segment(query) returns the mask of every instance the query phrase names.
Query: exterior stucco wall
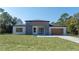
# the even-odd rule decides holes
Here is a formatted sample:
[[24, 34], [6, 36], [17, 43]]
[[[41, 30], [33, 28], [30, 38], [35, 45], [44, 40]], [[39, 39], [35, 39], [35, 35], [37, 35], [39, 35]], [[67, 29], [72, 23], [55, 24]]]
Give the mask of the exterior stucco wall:
[[[26, 34], [26, 30], [25, 26], [14, 26], [13, 29], [13, 34]], [[16, 32], [16, 28], [23, 28], [23, 32]]]
[[45, 34], [44, 32], [45, 35], [49, 34], [49, 22], [39, 22], [41, 23], [35, 22], [26, 22], [26, 34], [33, 34], [32, 30], [33, 26], [41, 27], [41, 26], [45, 28]]
[[32, 33], [32, 24], [29, 22], [27, 22], [26, 25], [26, 33], [27, 35], [31, 35]]

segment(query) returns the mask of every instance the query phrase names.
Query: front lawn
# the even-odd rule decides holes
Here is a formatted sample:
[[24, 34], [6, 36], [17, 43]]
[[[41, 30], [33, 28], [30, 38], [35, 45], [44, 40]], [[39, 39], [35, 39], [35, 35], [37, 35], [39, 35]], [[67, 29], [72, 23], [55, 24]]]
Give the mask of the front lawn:
[[6, 51], [29, 51], [27, 50], [32, 51], [65, 51], [69, 50], [67, 51], [75, 50], [79, 50], [79, 44], [75, 43], [65, 40], [58, 38], [40, 38], [42, 37], [39, 38], [35, 36], [27, 35], [0, 35], [0, 51], [3, 51], [1, 50]]

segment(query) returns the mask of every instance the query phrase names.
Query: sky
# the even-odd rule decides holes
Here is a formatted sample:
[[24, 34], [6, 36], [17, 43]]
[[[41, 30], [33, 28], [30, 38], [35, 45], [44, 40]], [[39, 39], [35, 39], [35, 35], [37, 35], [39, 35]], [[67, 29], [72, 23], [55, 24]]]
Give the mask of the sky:
[[14, 16], [19, 18], [22, 19], [23, 23], [24, 22], [27, 20], [47, 20], [52, 22], [56, 22], [60, 17], [63, 13], [69, 13], [67, 14], [72, 15], [79, 12], [79, 8], [77, 7], [0, 7], [2, 8], [6, 11], [11, 15], [14, 17]]

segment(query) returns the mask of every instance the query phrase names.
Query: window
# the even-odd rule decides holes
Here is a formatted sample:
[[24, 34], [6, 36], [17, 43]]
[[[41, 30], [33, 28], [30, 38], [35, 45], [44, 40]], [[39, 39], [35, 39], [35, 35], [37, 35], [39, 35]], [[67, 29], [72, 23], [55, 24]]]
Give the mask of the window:
[[16, 32], [23, 32], [23, 28], [16, 28]]
[[39, 29], [39, 34], [44, 34], [44, 28], [39, 28], [38, 31]]

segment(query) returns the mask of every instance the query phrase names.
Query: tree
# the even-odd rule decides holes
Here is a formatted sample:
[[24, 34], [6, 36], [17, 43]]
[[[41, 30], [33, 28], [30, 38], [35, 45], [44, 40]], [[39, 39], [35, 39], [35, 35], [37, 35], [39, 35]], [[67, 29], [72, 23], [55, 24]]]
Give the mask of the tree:
[[64, 25], [65, 27], [65, 22], [69, 16], [69, 14], [67, 13], [63, 13], [59, 19], [58, 20], [59, 25]]
[[55, 22], [52, 22], [51, 25], [55, 25]]
[[75, 16], [73, 17], [76, 17], [78, 21], [79, 19], [79, 13], [77, 13], [73, 15]]
[[11, 19], [12, 26], [16, 25], [17, 21], [17, 17], [13, 17], [12, 21]]
[[65, 20], [63, 18], [59, 18], [57, 23], [59, 24], [57, 25], [65, 25], [65, 22], [64, 24]]
[[13, 26], [17, 24], [18, 23], [22, 23], [21, 19], [17, 18], [18, 17], [13, 17], [7, 12], [5, 12], [5, 10], [0, 8], [0, 33], [12, 33]]
[[73, 30], [78, 23], [77, 19], [73, 16], [71, 16], [66, 20], [65, 24], [66, 22], [67, 30], [68, 32], [73, 33]]
[[10, 27], [8, 26], [11, 25], [12, 16], [7, 12], [2, 12], [4, 13], [0, 14], [0, 18], [1, 30], [2, 28], [1, 33], [9, 32], [8, 31], [12, 29], [6, 30]]
[[3, 12], [0, 17], [2, 21], [6, 24], [10, 24], [11, 20], [12, 20], [12, 16], [7, 12]]
[[61, 18], [65, 20], [69, 17], [69, 14], [67, 13], [65, 13], [61, 15]]
[[78, 29], [75, 25], [72, 30], [73, 34], [78, 35]]
[[13, 26], [17, 24], [22, 24], [23, 23], [21, 19], [16, 17], [15, 17], [11, 20], [12, 26]]
[[79, 28], [79, 12], [75, 14], [74, 13], [74, 17], [78, 20], [78, 25], [77, 23], [78, 30]]
[[2, 27], [3, 29], [2, 22], [3, 22], [1, 18], [1, 15], [4, 11], [4, 9], [0, 8], [0, 33], [3, 31]]
[[0, 13], [4, 12], [4, 9], [0, 8]]

